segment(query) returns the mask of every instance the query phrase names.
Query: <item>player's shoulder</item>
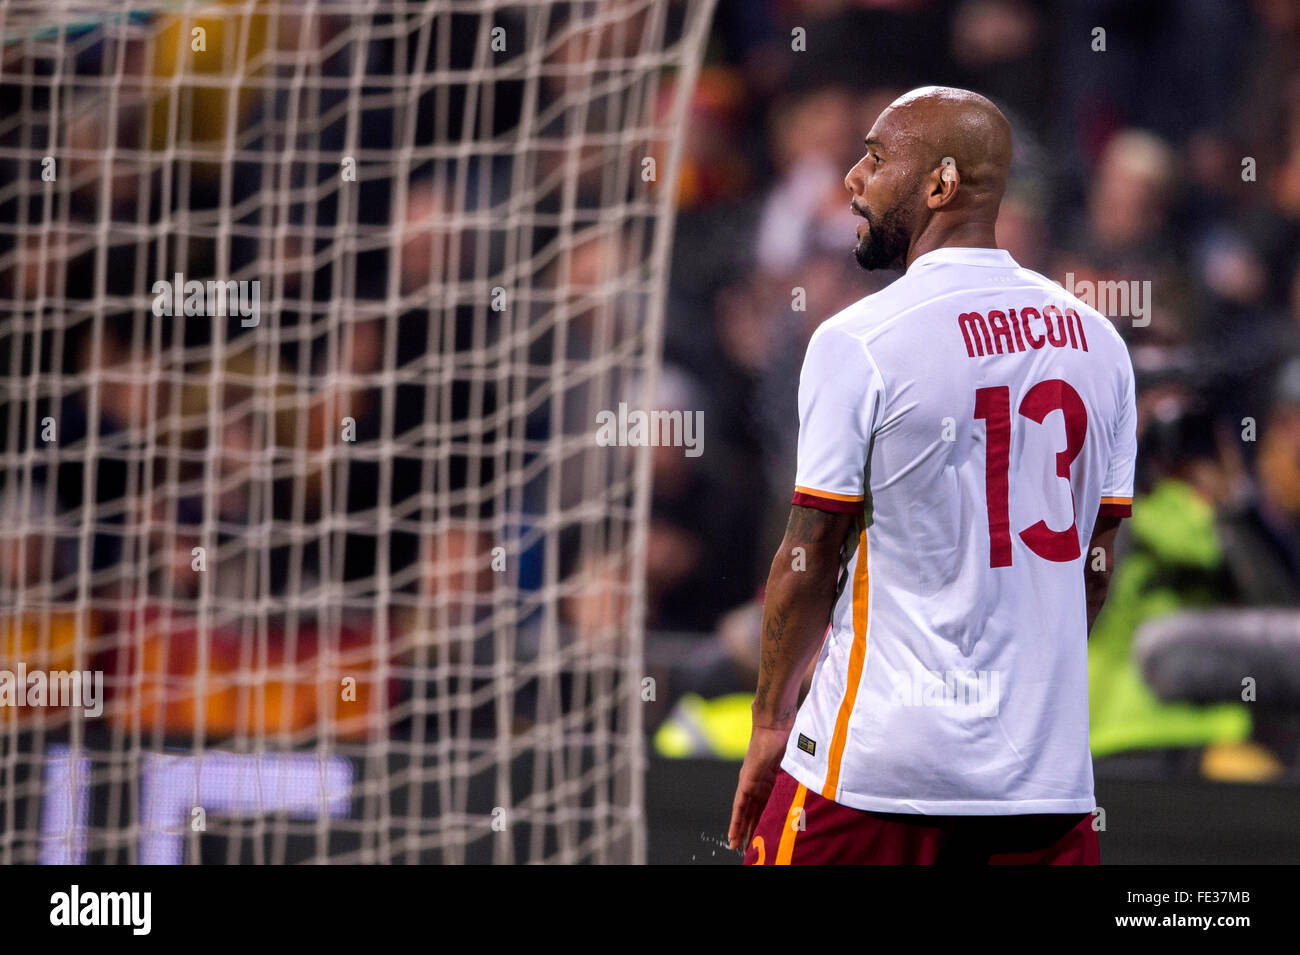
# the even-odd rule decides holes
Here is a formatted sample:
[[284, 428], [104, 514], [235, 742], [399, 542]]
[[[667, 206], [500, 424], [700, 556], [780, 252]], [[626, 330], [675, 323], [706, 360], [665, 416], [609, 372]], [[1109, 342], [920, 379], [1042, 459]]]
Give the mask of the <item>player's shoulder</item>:
[[[868, 362], [874, 362], [872, 355], [875, 349], [896, 341], [901, 336], [909, 341], [921, 331], [917, 325], [902, 320], [936, 296], [936, 287], [908, 270], [885, 287], [859, 299], [823, 321], [814, 332], [808, 347], [809, 357], [819, 354], [829, 357], [836, 348], [849, 350], [862, 354]], [[945, 288], [938, 293], [940, 298], [947, 292]]]
[[[864, 297], [830, 318], [822, 325], [860, 336], [865, 342], [902, 335], [909, 339], [918, 334], [924, 334], [923, 327], [904, 319], [951, 299], [967, 295], [981, 286], [975, 280], [986, 281], [995, 270], [981, 269], [976, 277], [958, 262], [936, 260], [922, 263], [922, 267], [910, 268], [884, 288]], [[997, 271], [1003, 281], [1009, 280], [1010, 272], [1000, 260]], [[1036, 273], [1027, 273], [1025, 280], [1052, 285]], [[1006, 255], [1005, 264], [1015, 267], [1015, 263]]]
[[834, 339], [849, 337], [865, 343], [872, 333], [886, 324], [899, 310], [898, 280], [890, 285], [858, 300], [823, 321], [814, 332], [814, 339], [820, 337]]
[[805, 373], [812, 369], [819, 373], [826, 373], [832, 370], [858, 375], [871, 367], [873, 362], [869, 355], [868, 342], [871, 336], [871, 329], [878, 324], [880, 313], [872, 301], [879, 292], [860, 299], [821, 322], [810, 337], [805, 353], [804, 362]]

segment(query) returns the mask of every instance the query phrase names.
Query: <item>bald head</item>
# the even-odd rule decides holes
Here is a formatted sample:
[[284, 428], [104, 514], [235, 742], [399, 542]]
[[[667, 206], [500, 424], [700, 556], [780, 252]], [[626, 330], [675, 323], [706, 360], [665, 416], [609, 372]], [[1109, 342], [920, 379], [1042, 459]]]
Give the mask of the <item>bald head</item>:
[[949, 157], [953, 159], [964, 185], [990, 197], [996, 205], [1004, 193], [1011, 162], [1012, 145], [1010, 124], [998, 108], [987, 98], [970, 91], [948, 87], [924, 87], [905, 94], [888, 106], [876, 123], [886, 136], [907, 144], [906, 148], [920, 169]]
[[867, 152], [845, 179], [855, 211], [868, 221], [859, 228], [858, 260], [865, 268], [904, 267], [920, 254], [945, 245], [993, 246], [993, 226], [1007, 182], [1012, 155], [1011, 125], [991, 100], [970, 91], [948, 87], [925, 87], [903, 94], [879, 115], [865, 141]]

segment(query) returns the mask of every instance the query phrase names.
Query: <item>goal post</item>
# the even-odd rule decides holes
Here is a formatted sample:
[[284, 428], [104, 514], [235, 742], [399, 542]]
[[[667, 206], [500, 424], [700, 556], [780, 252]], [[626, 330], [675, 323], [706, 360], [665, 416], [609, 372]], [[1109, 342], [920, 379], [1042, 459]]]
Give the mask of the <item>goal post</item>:
[[644, 862], [644, 583], [650, 449], [597, 439], [600, 414], [651, 406], [660, 358], [674, 194], [686, 118], [714, 0], [208, 0], [0, 1], [0, 863], [279, 863]]

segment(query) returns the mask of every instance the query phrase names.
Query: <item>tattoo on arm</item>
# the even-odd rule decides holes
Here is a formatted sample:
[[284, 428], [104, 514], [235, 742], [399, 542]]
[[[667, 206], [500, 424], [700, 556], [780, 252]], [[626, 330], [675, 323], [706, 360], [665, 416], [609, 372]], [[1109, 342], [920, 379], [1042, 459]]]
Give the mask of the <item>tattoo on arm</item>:
[[[790, 698], [792, 685], [797, 688], [809, 653], [815, 652], [836, 598], [836, 586], [842, 559], [842, 546], [853, 526], [854, 515], [828, 512], [796, 505], [791, 510], [781, 551], [774, 560], [763, 615], [758, 683], [754, 703], [770, 719], [785, 720], [797, 713], [798, 701]], [[806, 564], [795, 570], [791, 568], [790, 551], [796, 547], [806, 548]], [[781, 709], [780, 713], [766, 713], [768, 706]]]
[[786, 530], [787, 541], [796, 541], [802, 543], [820, 543], [832, 532], [834, 527], [841, 522], [836, 515], [829, 514], [818, 509], [800, 506], [792, 506]]
[[770, 612], [764, 614], [764, 623], [761, 647], [760, 674], [756, 697], [760, 705], [767, 705], [767, 689], [779, 662], [779, 652], [789, 620], [789, 611], [783, 607], [773, 607]]

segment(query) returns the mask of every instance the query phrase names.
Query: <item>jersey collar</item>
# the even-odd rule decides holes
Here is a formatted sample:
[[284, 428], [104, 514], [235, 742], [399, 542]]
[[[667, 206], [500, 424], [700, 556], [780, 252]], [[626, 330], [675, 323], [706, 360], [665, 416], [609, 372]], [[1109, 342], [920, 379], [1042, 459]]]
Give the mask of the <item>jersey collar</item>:
[[926, 253], [914, 260], [908, 270], [909, 272], [920, 266], [942, 263], [947, 263], [970, 266], [998, 268], [1015, 268], [1019, 266], [1006, 250], [998, 249], [955, 247], [943, 247]]

